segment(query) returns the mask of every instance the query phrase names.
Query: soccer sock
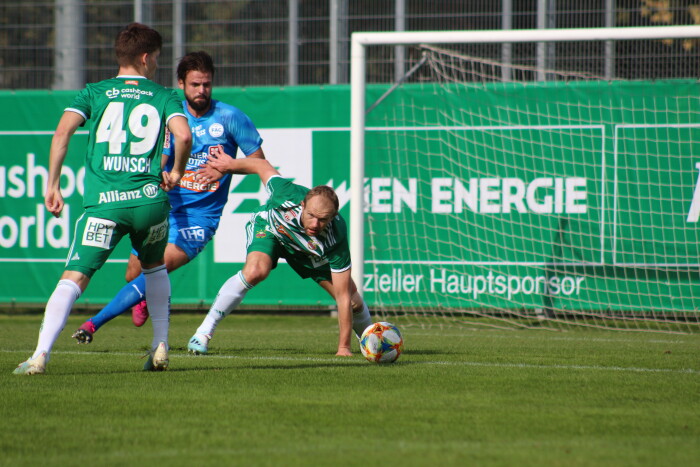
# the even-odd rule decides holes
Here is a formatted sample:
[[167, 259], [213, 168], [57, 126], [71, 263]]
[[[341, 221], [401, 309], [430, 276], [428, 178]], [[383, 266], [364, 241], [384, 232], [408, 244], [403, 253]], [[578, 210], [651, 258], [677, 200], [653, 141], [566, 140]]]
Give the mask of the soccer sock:
[[79, 286], [71, 280], [63, 279], [58, 282], [54, 291], [46, 304], [45, 312], [40, 331], [37, 346], [32, 358], [37, 357], [41, 352], [46, 351], [48, 361], [51, 350], [60, 333], [64, 327], [73, 305], [80, 296], [82, 292]]
[[372, 324], [372, 322], [367, 304], [362, 298], [362, 309], [357, 312], [353, 312], [353, 329], [355, 333], [359, 338], [367, 327]]
[[145, 293], [149, 308], [149, 312], [153, 328], [153, 335], [152, 348], [154, 351], [160, 342], [165, 342], [167, 347], [168, 342], [171, 286], [167, 270], [165, 264], [151, 269], [143, 269], [143, 273], [145, 277]]
[[215, 300], [207, 314], [203, 322], [195, 333], [212, 335], [219, 322], [240, 304], [248, 290], [254, 287], [246, 282], [241, 271], [227, 280], [220, 289]]
[[122, 314], [129, 309], [140, 302], [144, 297], [146, 280], [144, 274], [140, 274], [137, 278], [125, 285], [109, 303], [96, 315], [90, 318], [96, 330], [109, 321]]

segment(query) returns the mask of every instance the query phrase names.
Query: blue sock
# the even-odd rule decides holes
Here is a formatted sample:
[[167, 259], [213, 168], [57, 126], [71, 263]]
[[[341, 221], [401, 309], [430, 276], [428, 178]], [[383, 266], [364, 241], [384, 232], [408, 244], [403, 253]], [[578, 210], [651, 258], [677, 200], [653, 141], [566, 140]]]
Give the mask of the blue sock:
[[96, 330], [100, 328], [105, 323], [120, 315], [138, 303], [145, 298], [145, 279], [142, 273], [137, 278], [125, 285], [111, 301], [96, 315], [90, 319], [93, 323]]

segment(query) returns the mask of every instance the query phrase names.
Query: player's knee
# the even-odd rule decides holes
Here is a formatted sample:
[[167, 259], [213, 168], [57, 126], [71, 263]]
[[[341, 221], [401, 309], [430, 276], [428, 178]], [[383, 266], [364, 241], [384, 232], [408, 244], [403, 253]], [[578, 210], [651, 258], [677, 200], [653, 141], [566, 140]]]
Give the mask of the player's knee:
[[267, 268], [258, 264], [253, 264], [251, 265], [246, 265], [243, 274], [247, 282], [252, 285], [256, 285], [264, 280], [268, 277], [270, 270]]
[[356, 313], [362, 310], [364, 305], [363, 299], [362, 298], [357, 291], [352, 295], [351, 300], [351, 307], [353, 312]]
[[166, 255], [165, 260], [165, 262], [166, 268], [168, 272], [171, 272], [179, 268], [181, 265], [186, 264], [186, 261], [183, 262], [182, 260], [178, 259], [168, 258]]

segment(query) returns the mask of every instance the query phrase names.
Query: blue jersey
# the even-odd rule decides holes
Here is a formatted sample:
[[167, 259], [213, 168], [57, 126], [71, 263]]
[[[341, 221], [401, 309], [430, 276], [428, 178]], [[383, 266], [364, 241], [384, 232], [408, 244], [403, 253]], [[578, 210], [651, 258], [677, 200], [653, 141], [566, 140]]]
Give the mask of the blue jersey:
[[[168, 193], [173, 212], [186, 212], [191, 210], [199, 215], [219, 218], [227, 201], [232, 174], [226, 174], [218, 181], [211, 183], [200, 183], [194, 179], [195, 172], [205, 163], [212, 147], [222, 145], [225, 153], [235, 158], [238, 147], [247, 156], [259, 149], [262, 143], [262, 139], [250, 118], [240, 110], [223, 102], [212, 100], [210, 109], [204, 116], [197, 118], [189, 112], [186, 102], [183, 100], [183, 108], [192, 132], [193, 140], [191, 154], [186, 167], [186, 171], [179, 184]], [[171, 170], [174, 160], [173, 154], [172, 135], [168, 135], [163, 152], [168, 158], [166, 170]]]

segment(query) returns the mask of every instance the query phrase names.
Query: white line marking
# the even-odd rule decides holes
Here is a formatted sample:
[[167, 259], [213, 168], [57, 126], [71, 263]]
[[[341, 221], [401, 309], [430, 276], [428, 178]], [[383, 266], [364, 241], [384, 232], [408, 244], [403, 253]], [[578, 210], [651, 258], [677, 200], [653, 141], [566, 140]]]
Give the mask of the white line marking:
[[[405, 357], [403, 361], [412, 365], [432, 365], [455, 366], [536, 369], [548, 370], [552, 369], [559, 370], [583, 370], [650, 373], [700, 374], [700, 370], [690, 368], [680, 369], [608, 366], [586, 365], [561, 365], [555, 364], [551, 365], [519, 363], [471, 362], [465, 361], [413, 361], [407, 362]], [[224, 360], [277, 361], [334, 363], [339, 364], [366, 364], [363, 360], [355, 359], [304, 357], [266, 357], [223, 355], [214, 355], [198, 356], [186, 354], [171, 354], [169, 359], [178, 358], [209, 360], [219, 359]], [[144, 353], [117, 352], [67, 351], [54, 351], [53, 354], [99, 356], [106, 356], [111, 355], [141, 357]], [[1, 352], [10, 353], [23, 353], [32, 354], [30, 350], [14, 350], [0, 349]]]

